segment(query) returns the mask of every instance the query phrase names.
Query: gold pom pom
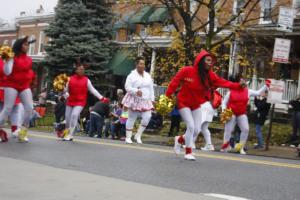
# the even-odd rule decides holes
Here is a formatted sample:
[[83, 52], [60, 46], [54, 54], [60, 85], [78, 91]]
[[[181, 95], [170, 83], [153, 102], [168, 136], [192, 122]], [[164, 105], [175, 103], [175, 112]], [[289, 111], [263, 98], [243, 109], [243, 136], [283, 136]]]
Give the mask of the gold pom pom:
[[158, 102], [155, 107], [157, 112], [164, 116], [169, 114], [173, 109], [175, 106], [175, 101], [176, 103], [175, 99], [172, 99], [168, 97], [165, 95], [161, 95], [159, 98]]
[[53, 89], [54, 87], [55, 91], [59, 92], [62, 92], [66, 86], [67, 82], [68, 82], [69, 78], [66, 74], [59, 74], [61, 75], [56, 76], [53, 83]]
[[14, 57], [14, 53], [11, 47], [7, 46], [3, 46], [1, 47], [0, 48], [0, 55], [3, 60], [6, 60]]
[[230, 108], [226, 108], [220, 115], [220, 119], [221, 123], [222, 123], [224, 124], [232, 118], [233, 112]]

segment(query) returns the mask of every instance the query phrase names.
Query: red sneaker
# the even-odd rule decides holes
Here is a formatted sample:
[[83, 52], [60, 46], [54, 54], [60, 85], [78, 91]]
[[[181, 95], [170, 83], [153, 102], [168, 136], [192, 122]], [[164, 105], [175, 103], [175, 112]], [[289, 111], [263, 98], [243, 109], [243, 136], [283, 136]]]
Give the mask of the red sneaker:
[[8, 140], [7, 133], [2, 129], [0, 129], [0, 136], [1, 142], [7, 142]]
[[227, 142], [223, 144], [220, 151], [222, 152], [226, 152], [232, 149], [231, 148], [231, 147], [229, 142]]

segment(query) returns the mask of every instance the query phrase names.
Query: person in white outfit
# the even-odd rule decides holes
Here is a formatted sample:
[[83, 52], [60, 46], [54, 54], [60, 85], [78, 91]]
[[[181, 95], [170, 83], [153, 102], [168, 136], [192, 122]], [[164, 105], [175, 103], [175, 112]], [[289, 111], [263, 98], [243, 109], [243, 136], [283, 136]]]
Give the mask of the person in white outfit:
[[141, 123], [136, 134], [134, 138], [138, 144], [142, 144], [141, 138], [143, 133], [147, 126], [151, 118], [151, 111], [154, 107], [153, 108], [154, 100], [154, 94], [153, 81], [149, 73], [145, 72], [145, 61], [143, 57], [138, 57], [135, 63], [136, 69], [131, 72], [127, 77], [125, 84], [125, 88], [127, 92], [122, 101], [122, 103], [128, 110], [128, 119], [126, 123], [126, 137], [125, 142], [132, 145], [132, 135], [134, 124], [137, 118], [140, 117], [142, 118]]

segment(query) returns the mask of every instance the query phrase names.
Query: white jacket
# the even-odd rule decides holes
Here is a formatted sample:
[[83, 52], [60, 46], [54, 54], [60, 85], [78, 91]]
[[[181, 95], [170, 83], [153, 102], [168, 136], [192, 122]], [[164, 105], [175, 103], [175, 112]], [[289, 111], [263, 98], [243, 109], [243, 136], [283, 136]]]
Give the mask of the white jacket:
[[154, 95], [153, 81], [149, 73], [148, 73], [144, 71], [143, 77], [138, 73], [136, 69], [135, 69], [128, 75], [125, 84], [125, 88], [127, 92], [133, 95], [137, 95], [136, 94], [139, 89], [142, 93], [142, 98], [145, 100], [149, 100], [154, 101], [155, 98]]

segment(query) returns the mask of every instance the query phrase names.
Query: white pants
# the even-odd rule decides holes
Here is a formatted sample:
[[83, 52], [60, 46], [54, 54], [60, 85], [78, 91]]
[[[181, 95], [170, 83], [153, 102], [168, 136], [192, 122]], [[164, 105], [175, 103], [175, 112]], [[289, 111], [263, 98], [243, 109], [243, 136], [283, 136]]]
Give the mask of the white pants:
[[80, 114], [84, 107], [82, 106], [76, 106], [72, 107], [70, 106], [66, 106], [65, 118], [66, 122], [66, 128], [70, 128], [70, 134], [73, 135], [76, 127], [78, 123], [78, 120], [80, 116]]
[[[203, 134], [205, 141], [206, 145], [210, 145], [212, 144], [211, 139], [211, 134], [208, 128], [209, 126], [209, 122], [203, 122], [201, 125], [201, 133]], [[193, 142], [196, 142], [197, 138], [199, 134], [200, 133], [195, 133], [193, 137]]]
[[2, 110], [0, 114], [0, 123], [3, 124], [5, 119], [12, 113], [17, 96], [19, 96], [24, 107], [25, 112], [24, 113], [24, 118], [21, 123], [26, 127], [29, 127], [30, 118], [32, 113], [33, 107], [32, 93], [30, 88], [29, 90], [29, 88], [25, 90], [20, 93], [16, 90], [13, 88], [4, 88], [4, 105]]
[[195, 109], [197, 110], [192, 110], [189, 108], [183, 108], [179, 110], [179, 112], [182, 118], [186, 125], [185, 139], [185, 143], [186, 147], [191, 147], [192, 144], [195, 136], [197, 139], [197, 137], [201, 130], [201, 108]]
[[235, 127], [236, 124], [236, 122], [241, 131], [240, 140], [240, 142], [246, 143], [248, 137], [249, 131], [249, 126], [248, 119], [246, 114], [244, 114], [237, 117], [234, 114], [232, 117], [225, 125], [224, 139], [224, 143], [228, 142], [230, 140], [231, 136], [232, 133]]
[[146, 127], [147, 127], [148, 124], [151, 118], [151, 109], [150, 111], [140, 112], [136, 112], [129, 109], [128, 112], [128, 118], [126, 124], [126, 129], [128, 130], [132, 130], [134, 126], [134, 124], [137, 118], [140, 117], [142, 118], [141, 122], [141, 126]]
[[[208, 101], [204, 103], [202, 103], [200, 108], [201, 112], [201, 116], [200, 127], [201, 127], [200, 130], [204, 137], [206, 145], [210, 145], [212, 144], [211, 139], [211, 134], [208, 128], [209, 127], [209, 123], [212, 122], [215, 110], [213, 108], [210, 102]], [[193, 138], [193, 142], [196, 142], [197, 138], [199, 134], [199, 132], [195, 132]]]
[[[22, 124], [24, 109], [22, 104], [20, 103], [16, 105], [15, 105], [12, 110], [12, 111], [9, 115], [9, 119], [11, 123], [12, 126], [15, 126], [20, 127]], [[0, 110], [4, 109], [3, 108], [3, 103], [0, 103]]]

